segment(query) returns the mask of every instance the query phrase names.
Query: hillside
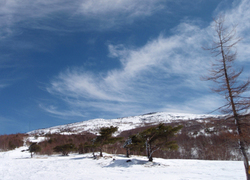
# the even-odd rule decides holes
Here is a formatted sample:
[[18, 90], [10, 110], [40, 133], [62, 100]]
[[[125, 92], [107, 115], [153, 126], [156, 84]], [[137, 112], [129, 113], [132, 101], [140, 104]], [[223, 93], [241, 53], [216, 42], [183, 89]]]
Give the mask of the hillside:
[[151, 125], [155, 125], [159, 123], [170, 123], [174, 122], [175, 123], [185, 121], [193, 120], [197, 121], [202, 120], [207, 120], [213, 118], [218, 118], [223, 116], [207, 115], [188, 114], [176, 113], [158, 112], [156, 113], [150, 113], [142, 115], [115, 119], [96, 119], [80, 122], [64, 125], [57, 126], [44, 129], [40, 129], [29, 132], [28, 134], [48, 134], [48, 133], [52, 134], [56, 133], [67, 134], [78, 134], [84, 132], [89, 132], [94, 134], [98, 133], [98, 132], [101, 127], [116, 126], [118, 127], [118, 131], [116, 135], [120, 134], [121, 132], [126, 131], [137, 128]]
[[[124, 140], [113, 145], [108, 145], [104, 147], [104, 152], [111, 153], [125, 154], [127, 152], [123, 147], [124, 142], [132, 135], [136, 134], [152, 126], [162, 123], [173, 127], [175, 126], [182, 125], [183, 127], [174, 138], [179, 147], [177, 151], [164, 151], [160, 150], [154, 153], [154, 157], [158, 157], [168, 159], [191, 159], [214, 160], [241, 160], [241, 155], [237, 147], [237, 138], [235, 138], [235, 131], [233, 121], [226, 121], [224, 116], [205, 115], [185, 114], [178, 114], [162, 112], [152, 113], [137, 116], [114, 119], [96, 119], [70, 124], [57, 126], [44, 129], [40, 129], [23, 134], [0, 136], [0, 149], [6, 151], [18, 147], [23, 144], [23, 140], [29, 144], [32, 142], [38, 142], [42, 149], [41, 154], [52, 155], [55, 153], [53, 149], [54, 147], [69, 143], [73, 143], [76, 148], [75, 152], [82, 153], [87, 153], [91, 152], [91, 148], [86, 148], [84, 144], [89, 144], [98, 134], [101, 127], [118, 126], [118, 131], [114, 135], [122, 138]], [[131, 151], [131, 155], [145, 155], [145, 151]], [[246, 137], [246, 143], [250, 144], [249, 137]], [[247, 125], [246, 128], [250, 128]]]

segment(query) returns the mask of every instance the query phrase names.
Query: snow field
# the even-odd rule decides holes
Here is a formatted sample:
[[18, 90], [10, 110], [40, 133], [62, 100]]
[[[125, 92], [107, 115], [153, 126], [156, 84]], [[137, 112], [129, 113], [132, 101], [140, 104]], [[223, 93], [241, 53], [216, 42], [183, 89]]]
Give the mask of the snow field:
[[[91, 153], [81, 155], [77, 154], [70, 154], [69, 156], [65, 157], [59, 155], [47, 156], [36, 155], [31, 159], [28, 151], [21, 152], [29, 147], [21, 147], [12, 151], [4, 152], [0, 152], [0, 180], [42, 180], [46, 179], [51, 180], [67, 180], [71, 179], [78, 180], [121, 180], [125, 179], [142, 180], [208, 180], [240, 180], [245, 179], [244, 169], [242, 161], [215, 161], [193, 160], [178, 160], [155, 158], [153, 163], [147, 161], [147, 157], [138, 156], [134, 156], [127, 158], [123, 155], [116, 155], [104, 154], [105, 157], [94, 161]], [[125, 162], [130, 158], [131, 162]]]

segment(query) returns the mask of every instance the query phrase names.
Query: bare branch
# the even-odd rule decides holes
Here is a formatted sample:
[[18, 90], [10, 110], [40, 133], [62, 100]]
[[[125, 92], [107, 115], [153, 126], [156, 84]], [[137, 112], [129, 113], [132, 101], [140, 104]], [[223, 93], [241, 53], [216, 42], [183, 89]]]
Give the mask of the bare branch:
[[214, 88], [212, 88], [212, 91], [222, 94], [227, 102], [225, 105], [217, 109], [224, 113], [229, 114], [227, 120], [232, 120], [235, 122], [235, 126], [237, 130], [238, 144], [240, 149], [243, 156], [247, 180], [250, 180], [249, 167], [247, 152], [245, 141], [248, 132], [244, 130], [243, 124], [249, 124], [246, 120], [246, 116], [244, 113], [249, 111], [250, 105], [250, 98], [242, 97], [241, 94], [247, 92], [250, 82], [249, 80], [241, 84], [238, 79], [242, 72], [243, 72], [243, 68], [239, 70], [235, 70], [234, 65], [237, 56], [237, 52], [235, 46], [242, 39], [236, 37], [236, 26], [234, 26], [230, 29], [224, 26], [225, 18], [221, 16], [213, 21], [215, 22], [216, 41], [213, 41], [213, 46], [210, 48], [204, 48], [205, 50], [209, 50], [214, 57], [221, 57], [220, 59], [214, 60], [217, 62], [212, 65], [210, 72], [210, 76], [205, 79], [216, 83], [218, 85]]

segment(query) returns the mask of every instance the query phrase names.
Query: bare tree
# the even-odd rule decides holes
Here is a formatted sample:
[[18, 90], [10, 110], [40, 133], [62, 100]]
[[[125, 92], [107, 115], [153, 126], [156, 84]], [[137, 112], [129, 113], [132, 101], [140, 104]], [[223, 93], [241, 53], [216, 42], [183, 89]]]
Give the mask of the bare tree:
[[216, 39], [213, 43], [212, 48], [203, 48], [209, 51], [215, 56], [215, 60], [210, 71], [210, 76], [204, 79], [213, 81], [217, 84], [216, 88], [212, 89], [213, 91], [223, 95], [226, 100], [226, 104], [219, 108], [222, 112], [228, 115], [227, 120], [233, 120], [235, 125], [235, 130], [238, 142], [238, 145], [244, 160], [245, 172], [246, 172], [247, 180], [250, 180], [248, 156], [247, 154], [246, 133], [247, 133], [244, 129], [246, 125], [246, 120], [249, 116], [250, 98], [244, 96], [248, 90], [249, 85], [250, 81], [242, 82], [239, 77], [243, 71], [243, 68], [239, 70], [236, 67], [234, 63], [236, 59], [237, 52], [235, 46], [241, 39], [236, 37], [236, 26], [233, 26], [231, 29], [224, 26], [225, 19], [222, 15], [218, 19], [214, 20], [215, 24]]

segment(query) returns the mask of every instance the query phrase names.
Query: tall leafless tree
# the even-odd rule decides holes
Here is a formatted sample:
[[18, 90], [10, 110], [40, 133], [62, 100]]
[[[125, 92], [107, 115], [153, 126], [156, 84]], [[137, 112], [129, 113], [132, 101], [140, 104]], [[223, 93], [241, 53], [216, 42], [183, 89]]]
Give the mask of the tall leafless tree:
[[209, 76], [204, 79], [213, 81], [217, 84], [216, 88], [211, 89], [215, 92], [223, 95], [226, 101], [225, 105], [219, 108], [222, 112], [228, 115], [227, 120], [233, 120], [235, 125], [235, 131], [237, 134], [238, 145], [242, 155], [244, 162], [245, 169], [247, 180], [250, 180], [248, 155], [247, 152], [246, 136], [247, 136], [245, 129], [247, 122], [246, 120], [249, 116], [250, 98], [243, 96], [247, 93], [250, 82], [249, 80], [244, 82], [239, 79], [239, 77], [243, 71], [243, 69], [237, 69], [234, 63], [236, 59], [237, 52], [235, 46], [241, 39], [236, 37], [236, 26], [229, 28], [225, 27], [225, 16], [221, 16], [214, 21], [215, 27], [215, 39], [211, 48], [204, 48], [205, 50], [209, 50], [215, 58], [215, 60], [212, 65]]

